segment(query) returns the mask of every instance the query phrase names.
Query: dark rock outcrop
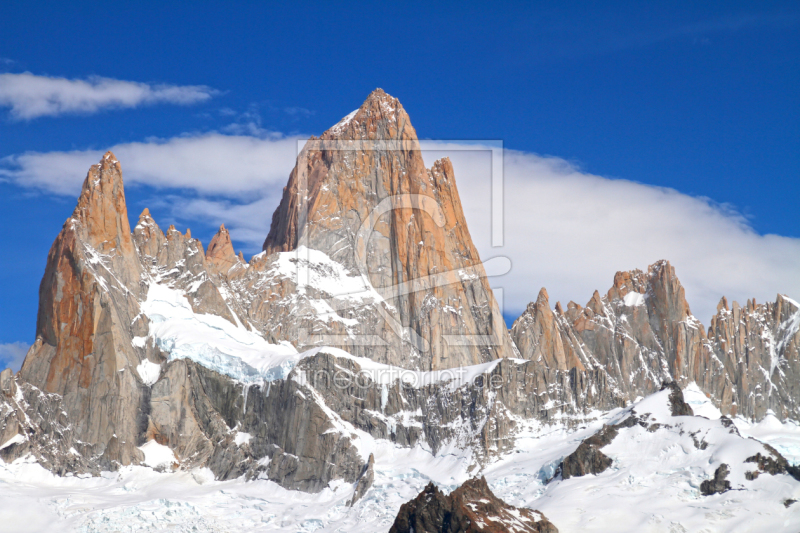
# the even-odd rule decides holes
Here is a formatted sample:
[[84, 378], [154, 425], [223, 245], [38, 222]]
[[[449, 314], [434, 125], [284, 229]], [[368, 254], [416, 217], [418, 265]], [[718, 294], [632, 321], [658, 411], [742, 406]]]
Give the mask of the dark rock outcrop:
[[708, 496], [725, 492], [731, 489], [731, 483], [726, 479], [731, 470], [727, 464], [722, 463], [715, 471], [713, 478], [702, 482], [700, 488], [701, 494]]
[[600, 451], [599, 447], [588, 443], [584, 440], [573, 453], [563, 459], [560, 472], [563, 479], [590, 474], [596, 475], [606, 470], [614, 462]]
[[374, 481], [374, 455], [370, 454], [369, 460], [365, 466], [361, 475], [355, 482], [354, 493], [349, 503], [349, 506], [354, 505], [356, 501], [363, 497]]
[[510, 506], [495, 496], [488, 487], [485, 478], [473, 478], [448, 495], [443, 494], [433, 483], [429, 483], [423, 491], [413, 500], [402, 506], [389, 533], [557, 533], [558, 529], [538, 511]]
[[691, 407], [685, 402], [682, 390], [677, 383], [673, 381], [674, 382], [668, 382], [663, 384], [661, 390], [669, 389], [671, 391], [669, 397], [669, 405], [672, 416], [694, 416], [694, 413]]
[[601, 449], [611, 443], [617, 436], [621, 428], [631, 427], [637, 424], [647, 427], [647, 424], [640, 420], [635, 414], [632, 414], [616, 425], [604, 425], [598, 432], [581, 442], [576, 450], [564, 458], [557, 473], [561, 474], [562, 480], [591, 474], [595, 475], [603, 472], [613, 464], [613, 460], [603, 454]]
[[776, 450], [771, 446], [764, 444], [767, 453], [763, 454], [759, 453], [746, 459], [744, 463], [755, 463], [757, 466], [757, 470], [745, 473], [747, 479], [751, 480], [755, 479], [762, 473], [766, 473], [771, 475], [788, 474], [800, 482], [800, 467], [792, 465]]

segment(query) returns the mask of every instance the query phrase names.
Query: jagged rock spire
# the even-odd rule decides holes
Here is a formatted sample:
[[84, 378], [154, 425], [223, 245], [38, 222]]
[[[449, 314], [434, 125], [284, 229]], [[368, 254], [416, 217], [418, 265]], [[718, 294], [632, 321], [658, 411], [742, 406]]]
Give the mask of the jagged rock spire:
[[236, 254], [233, 247], [229, 232], [223, 223], [212, 239], [207, 249], [206, 256], [210, 270], [215, 273], [225, 273], [231, 268], [239, 263], [239, 259]]
[[142, 270], [131, 235], [125, 199], [121, 165], [112, 152], [107, 152], [99, 163], [90, 168], [72, 217], [67, 220], [51, 248], [40, 290], [36, 341], [27, 355], [20, 373], [24, 380], [46, 391], [63, 395], [65, 409], [76, 423], [75, 434], [77, 438], [94, 446], [93, 453], [117, 464], [136, 463], [143, 456], [136, 448], [137, 414], [126, 407], [129, 401], [136, 406], [141, 394], [132, 370], [139, 361], [131, 346], [131, 325], [140, 312], [138, 301], [142, 298]]
[[133, 248], [125, 198], [121, 167], [119, 162], [111, 151], [107, 151], [99, 163], [91, 167], [83, 184], [82, 191], [72, 217], [80, 222], [87, 232], [85, 237], [88, 243], [103, 254], [114, 251], [118, 254], [131, 253]]

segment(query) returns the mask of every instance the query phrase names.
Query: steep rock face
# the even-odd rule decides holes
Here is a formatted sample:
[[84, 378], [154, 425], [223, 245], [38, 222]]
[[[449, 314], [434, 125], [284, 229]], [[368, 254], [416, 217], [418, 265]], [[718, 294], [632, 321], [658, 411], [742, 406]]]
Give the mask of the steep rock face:
[[768, 410], [772, 410], [779, 419], [800, 418], [800, 305], [786, 296], [778, 295], [775, 302], [758, 305], [754, 300], [748, 300], [744, 308], [734, 301], [730, 309], [726, 298], [722, 299], [708, 329], [708, 337], [713, 343], [715, 352], [724, 365], [728, 375], [735, 385], [733, 398], [723, 406], [725, 412], [762, 420]]
[[[270, 479], [288, 488], [316, 492], [326, 487], [331, 480], [338, 479], [353, 483], [362, 478], [370, 459], [360, 455], [348, 433], [338, 431], [337, 420], [312, 393], [295, 379], [278, 380], [259, 386], [244, 386], [188, 360], [177, 360], [170, 363], [161, 378], [152, 387], [148, 437], [174, 450], [183, 467], [208, 466], [218, 478], [225, 479], [240, 477]], [[361, 490], [366, 491], [372, 481], [365, 479]]]
[[[19, 388], [5, 371], [1, 379], [8, 400], [2, 410], [0, 437], [8, 437], [2, 456], [11, 460], [29, 451], [45, 466], [59, 473], [93, 471], [142, 462], [145, 454], [138, 448], [151, 439], [172, 449], [180, 467], [208, 466], [220, 479], [242, 476], [270, 478], [288, 488], [319, 491], [335, 478], [352, 483], [362, 477], [369, 457], [362, 457], [347, 434], [327, 431], [334, 428], [332, 416], [290, 378], [266, 385], [266, 395], [253, 396], [249, 403], [246, 388], [229, 377], [209, 370], [189, 360], [171, 358], [169, 342], [163, 346], [150, 340], [151, 319], [142, 311], [152, 289], [159, 284], [187, 298], [195, 314], [221, 317], [244, 329], [214, 283], [201, 242], [170, 227], [165, 235], [145, 209], [131, 235], [127, 220], [121, 169], [111, 153], [89, 171], [78, 206], [52, 247], [41, 289], [38, 336], [21, 369]], [[237, 431], [247, 424], [254, 436], [237, 442]], [[369, 476], [360, 484], [364, 492], [368, 487]]]
[[113, 457], [108, 459], [123, 464], [136, 463], [143, 455], [136, 448], [141, 421], [137, 408], [143, 399], [141, 382], [133, 370], [140, 360], [131, 347], [131, 339], [137, 330], [146, 328], [145, 322], [133, 320], [139, 316], [139, 300], [144, 290], [141, 282], [141, 269], [129, 227], [120, 165], [112, 153], [108, 151], [99, 164], [92, 166], [84, 182], [80, 198], [71, 218], [67, 220], [51, 248], [41, 286], [36, 340], [26, 357], [20, 375], [23, 380], [48, 393], [57, 393], [63, 397], [63, 406], [73, 423], [76, 438], [93, 445], [95, 455], [111, 449]]
[[[41, 288], [37, 336], [0, 419], [2, 457], [12, 459], [29, 452], [54, 471], [91, 471], [141, 462], [140, 445], [153, 440], [172, 449], [180, 467], [208, 466], [219, 479], [265, 477], [289, 488], [316, 492], [337, 479], [356, 484], [353, 501], [370, 489], [373, 460], [358, 442], [364, 434], [406, 446], [422, 445], [436, 453], [450, 446], [469, 451], [475, 467], [513, 449], [516, 435], [530, 423], [557, 421], [568, 426], [585, 422], [595, 410], [610, 410], [658, 389], [664, 380], [696, 381], [719, 403], [737, 405], [738, 389], [749, 390], [720, 369], [751, 353], [757, 336], [770, 333], [776, 340], [776, 386], [791, 392], [792, 361], [797, 361], [796, 306], [788, 299], [766, 310], [773, 320], [738, 329], [720, 317], [711, 342], [691, 314], [670, 264], [658, 263], [647, 272], [619, 273], [606, 297], [595, 293], [585, 309], [575, 304], [551, 312], [546, 290], [514, 325], [513, 333], [528, 361], [496, 357], [516, 354], [505, 329], [494, 323], [501, 320], [466, 230], [449, 161], [438, 161], [430, 171], [422, 168], [415, 135], [398, 102], [378, 91], [354, 114], [322, 136], [325, 142], [375, 140], [379, 149], [336, 150], [330, 145], [308, 146], [286, 190], [301, 191], [297, 175], [308, 174], [311, 224], [304, 225], [295, 193], [285, 195], [266, 246], [276, 252], [259, 254], [246, 263], [236, 255], [224, 225], [208, 247], [172, 226], [164, 233], [146, 209], [130, 234], [119, 162], [109, 153], [90, 170], [75, 211], [54, 243]], [[148, 310], [152, 294], [166, 287], [189, 302], [193, 320], [208, 316], [273, 342], [290, 340], [299, 349], [314, 344], [314, 338], [340, 339], [351, 353], [373, 359], [367, 362], [321, 350], [307, 353], [294, 369], [247, 386], [174, 352], [170, 332], [158, 338], [152, 331], [166, 318]], [[451, 373], [413, 373], [433, 380], [409, 387], [401, 380], [371, 379], [342, 389], [330, 377], [373, 372], [376, 361], [417, 369], [453, 368]], [[467, 340], [476, 334], [482, 345], [436, 343], [425, 350], [419, 338]], [[715, 343], [733, 346], [733, 337], [747, 339], [726, 358], [714, 358]], [[364, 283], [357, 248], [365, 249], [370, 283]], [[358, 237], [362, 220], [369, 222], [368, 243]], [[420, 197], [392, 201], [392, 194], [411, 191]], [[461, 373], [460, 365], [483, 361], [486, 366]], [[396, 336], [392, 319], [412, 328]], [[370, 216], [375, 206], [393, 206], [399, 208]], [[387, 297], [381, 287], [399, 283]], [[301, 228], [300, 239], [292, 241], [292, 229]], [[2, 390], [13, 389], [4, 373]]]
[[75, 439], [68, 417], [64, 411], [60, 396], [43, 392], [27, 383], [17, 381], [9, 368], [0, 373], [0, 459], [7, 463], [30, 455], [44, 467], [60, 475], [68, 473], [91, 473], [96, 474], [99, 470], [97, 463], [93, 460], [91, 447]]
[[495, 496], [489, 488], [484, 477], [468, 480], [449, 495], [443, 494], [433, 483], [429, 483], [423, 491], [413, 500], [402, 506], [389, 533], [557, 533], [558, 529], [538, 511], [510, 506]]
[[660, 261], [650, 266], [646, 273], [638, 270], [616, 273], [613, 287], [603, 297], [596, 291], [584, 308], [570, 301], [565, 312], [558, 303], [555, 313], [551, 311], [546, 291], [542, 291], [539, 297], [513, 325], [512, 335], [523, 357], [557, 368], [595, 369], [608, 374], [609, 381], [630, 401], [657, 391], [664, 382], [676, 381], [682, 385], [695, 380], [703, 390], [711, 392], [718, 404], [730, 403], [735, 388], [714, 352], [701, 323], [693, 316], [685, 299], [685, 292], [668, 261]]
[[565, 372], [544, 368], [536, 363], [517, 360], [501, 360], [489, 364], [479, 372], [444, 371], [439, 373], [408, 374], [399, 369], [382, 369], [376, 374], [352, 358], [327, 353], [324, 348], [316, 354], [301, 361], [292, 373], [333, 413], [340, 424], [366, 433], [377, 439], [386, 439], [403, 446], [423, 445], [435, 453], [446, 447], [471, 450], [473, 466], [480, 467], [493, 457], [513, 450], [517, 433], [525, 429], [528, 423], [557, 422], [570, 426], [590, 421], [593, 408], [607, 410], [624, 405], [624, 400], [610, 391], [604, 375], [594, 372]]
[[[547, 367], [562, 370], [567, 370], [574, 368], [585, 370], [584, 363], [581, 358], [582, 352], [576, 352], [573, 347], [581, 342], [576, 338], [569, 338], [570, 331], [563, 332], [568, 337], [564, 339], [558, 321], [560, 317], [550, 309], [549, 299], [547, 291], [542, 287], [536, 301], [529, 304], [524, 314], [512, 326], [512, 336], [520, 353], [527, 359], [543, 362]], [[559, 305], [559, 315], [563, 315]], [[586, 362], [591, 365], [591, 361]]]
[[386, 363], [426, 370], [472, 365], [515, 353], [466, 225], [451, 164], [448, 159], [437, 161], [429, 171], [425, 168], [414, 128], [400, 102], [379, 89], [369, 96], [363, 105], [317, 139], [312, 138], [300, 154], [263, 247], [267, 253], [290, 251], [302, 246], [321, 251], [356, 275], [364, 275], [387, 301], [378, 311], [390, 325], [373, 331], [387, 343], [383, 348], [365, 350], [358, 343], [341, 339], [340, 343], [324, 342]]

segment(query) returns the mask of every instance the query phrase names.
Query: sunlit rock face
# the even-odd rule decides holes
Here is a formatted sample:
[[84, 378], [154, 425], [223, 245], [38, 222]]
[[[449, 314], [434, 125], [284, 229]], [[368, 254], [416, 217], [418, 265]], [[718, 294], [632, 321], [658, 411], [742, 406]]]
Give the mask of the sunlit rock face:
[[300, 245], [323, 252], [355, 275], [364, 274], [385, 300], [380, 313], [390, 316], [389, 327], [371, 324], [360, 333], [381, 337], [383, 346], [365, 348], [354, 342], [344, 342], [338, 347], [387, 363], [426, 371], [475, 364], [515, 354], [477, 252], [471, 240], [459, 197], [452, 165], [448, 159], [439, 160], [429, 169], [425, 168], [416, 133], [403, 106], [394, 98], [377, 88], [360, 107], [318, 138], [312, 138], [299, 156], [263, 247], [266, 253], [295, 250]]

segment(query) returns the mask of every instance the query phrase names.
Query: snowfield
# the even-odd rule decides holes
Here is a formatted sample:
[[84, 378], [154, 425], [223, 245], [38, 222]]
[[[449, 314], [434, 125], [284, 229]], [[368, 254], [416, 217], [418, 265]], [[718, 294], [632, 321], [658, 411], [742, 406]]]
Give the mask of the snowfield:
[[[744, 480], [743, 473], [755, 466], [742, 460], [763, 447], [757, 441], [738, 438], [713, 418], [715, 408], [691, 386], [685, 395], [695, 411], [711, 417], [672, 417], [666, 406], [667, 391], [654, 394], [629, 408], [606, 413], [597, 421], [574, 430], [530, 422], [518, 439], [515, 451], [492, 462], [483, 472], [495, 494], [511, 504], [539, 509], [563, 532], [596, 531], [720, 531], [800, 531], [800, 507], [783, 505], [786, 499], [800, 499], [800, 484], [787, 476], [763, 474], [753, 481]], [[374, 485], [352, 509], [346, 505], [353, 492], [352, 485], [336, 482], [318, 494], [290, 491], [268, 481], [216, 481], [207, 469], [161, 473], [146, 467], [130, 467], [95, 478], [59, 477], [25, 460], [0, 465], [0, 525], [19, 532], [71, 531], [84, 533], [152, 531], [241, 533], [245, 531], [326, 532], [369, 533], [388, 531], [401, 504], [416, 496], [431, 479], [448, 492], [470, 477], [466, 470], [471, 458], [453, 446], [435, 457], [423, 448], [401, 448], [389, 442], [371, 439], [367, 444], [376, 457]], [[617, 423], [631, 410], [662, 426], [652, 432], [640, 426], [621, 429], [617, 438], [602, 451], [614, 460], [612, 467], [599, 475], [549, 481], [561, 460], [604, 423]], [[769, 417], [759, 425], [735, 420], [744, 438], [749, 435], [787, 451], [787, 458], [796, 464], [800, 458], [800, 431], [796, 424]], [[723, 462], [730, 463], [733, 490], [712, 496], [701, 496], [699, 486]], [[149, 464], [163, 464], [171, 460], [169, 449], [146, 449]], [[695, 439], [709, 443], [704, 450], [695, 445]]]
[[[150, 319], [149, 333], [148, 337], [137, 337], [133, 339], [133, 344], [143, 346], [148, 342], [153, 342], [169, 355], [170, 360], [185, 358], [190, 359], [205, 367], [247, 384], [261, 383], [278, 379], [285, 379], [300, 357], [297, 351], [290, 343], [270, 344], [259, 334], [249, 330], [240, 324], [235, 325], [226, 319], [216, 315], [195, 313], [183, 292], [157, 283], [150, 283], [146, 301], [141, 304], [141, 311]], [[146, 384], [152, 377], [152, 367], [143, 366], [137, 370]], [[156, 372], [153, 384], [158, 376]]]

